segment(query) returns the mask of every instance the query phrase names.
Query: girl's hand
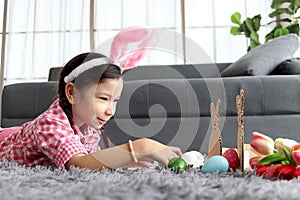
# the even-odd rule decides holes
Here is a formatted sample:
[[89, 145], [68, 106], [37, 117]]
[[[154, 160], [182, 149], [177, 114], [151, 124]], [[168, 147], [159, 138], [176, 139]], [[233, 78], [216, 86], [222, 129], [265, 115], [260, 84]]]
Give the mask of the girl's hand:
[[148, 163], [152, 164], [156, 162], [155, 161], [151, 159], [146, 157], [143, 157], [139, 159], [137, 163], [135, 162], [131, 162], [130, 164], [123, 166], [126, 168], [137, 168], [135, 167], [142, 168], [149, 168], [149, 165], [145, 164]]
[[[77, 154], [72, 157], [65, 165], [68, 170], [72, 165], [78, 167], [92, 169], [101, 169], [105, 168], [110, 169], [114, 169], [128, 165], [133, 161], [128, 144], [123, 144], [121, 145], [104, 149], [87, 155], [83, 154]], [[146, 167], [147, 163], [143, 163], [143, 160], [148, 161], [154, 160], [166, 166], [167, 166], [170, 160], [176, 157], [181, 157], [182, 155], [181, 150], [177, 147], [168, 146], [154, 140], [145, 138], [141, 139], [138, 139], [132, 142], [137, 158], [140, 162], [135, 164]]]
[[177, 147], [169, 146], [165, 146], [163, 149], [157, 150], [154, 151], [149, 154], [149, 158], [150, 158], [157, 161], [158, 162], [166, 166], [168, 166], [169, 161], [176, 157], [181, 157], [182, 154], [180, 149]]
[[180, 148], [171, 146], [168, 146], [154, 140], [148, 139], [143, 139], [138, 142], [142, 142], [143, 149], [141, 153], [142, 153], [142, 156], [144, 156], [156, 161], [166, 166], [167, 166], [170, 160], [176, 157], [181, 157], [182, 155]]

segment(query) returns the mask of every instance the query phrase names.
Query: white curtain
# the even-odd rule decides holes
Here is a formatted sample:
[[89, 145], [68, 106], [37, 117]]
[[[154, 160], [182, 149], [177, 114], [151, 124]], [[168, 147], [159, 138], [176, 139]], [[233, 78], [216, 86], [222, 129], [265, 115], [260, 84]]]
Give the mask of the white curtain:
[[60, 66], [70, 57], [83, 51], [89, 51], [88, 27], [89, 23], [89, 2], [84, 0], [76, 0], [76, 4], [71, 0], [53, 0], [49, 1], [43, 0], [10, 0], [8, 5], [7, 28], [8, 33], [6, 39], [6, 58], [4, 68], [4, 75], [7, 83], [22, 81], [31, 81], [43, 79], [47, 76], [48, 71], [50, 67]]
[[[121, 29], [132, 26], [144, 26], [160, 28], [166, 31], [165, 39], [169, 41], [167, 48], [160, 51], [153, 52], [140, 64], [175, 64], [184, 62], [184, 56], [197, 56], [197, 48], [204, 50], [213, 62], [233, 62], [246, 52], [247, 43], [245, 38], [230, 35], [229, 31], [231, 25], [230, 16], [233, 12], [240, 11], [246, 17], [261, 13], [265, 14], [264, 19], [269, 12], [270, 0], [172, 0], [8, 0], [7, 33], [5, 42], [5, 57], [3, 67], [5, 80], [4, 85], [17, 82], [46, 80], [50, 67], [61, 66], [72, 57], [80, 53], [97, 49], [114, 36]], [[2, 12], [4, 0], [0, 0], [0, 8]], [[92, 8], [94, 14], [90, 14]], [[0, 23], [2, 29], [2, 19]], [[184, 40], [182, 34], [186, 36]]]

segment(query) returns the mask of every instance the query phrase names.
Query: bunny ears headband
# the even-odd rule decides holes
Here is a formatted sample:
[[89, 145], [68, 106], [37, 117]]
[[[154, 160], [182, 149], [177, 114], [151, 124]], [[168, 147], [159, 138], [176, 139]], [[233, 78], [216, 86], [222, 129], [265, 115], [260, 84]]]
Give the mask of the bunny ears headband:
[[[129, 28], [119, 32], [114, 38], [112, 44], [109, 58], [107, 57], [93, 59], [82, 64], [72, 71], [69, 75], [64, 78], [65, 83], [72, 81], [82, 73], [94, 67], [95, 66], [107, 64], [112, 64], [116, 65], [120, 67], [121, 71], [135, 67], [138, 62], [144, 57], [148, 50], [152, 49], [156, 45], [158, 38], [158, 30], [150, 30], [145, 28], [137, 27], [132, 27], [134, 28]], [[128, 50], [128, 46], [133, 43], [138, 43], [137, 49], [133, 50]]]

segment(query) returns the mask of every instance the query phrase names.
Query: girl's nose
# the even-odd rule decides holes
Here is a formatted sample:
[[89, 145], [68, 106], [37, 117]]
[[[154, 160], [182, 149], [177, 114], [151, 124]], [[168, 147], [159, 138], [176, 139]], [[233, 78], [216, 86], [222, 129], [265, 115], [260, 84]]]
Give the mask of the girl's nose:
[[108, 105], [105, 111], [105, 114], [108, 116], [112, 116], [113, 114], [113, 106], [112, 105]]

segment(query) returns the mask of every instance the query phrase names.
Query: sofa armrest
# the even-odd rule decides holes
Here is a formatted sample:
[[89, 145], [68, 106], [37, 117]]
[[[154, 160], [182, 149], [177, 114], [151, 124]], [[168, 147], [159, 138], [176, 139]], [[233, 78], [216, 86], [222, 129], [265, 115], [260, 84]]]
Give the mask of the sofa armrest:
[[48, 81], [58, 81], [59, 79], [60, 72], [62, 68], [63, 67], [53, 67], [51, 68], [50, 68], [48, 76]]
[[57, 91], [57, 82], [36, 82], [34, 83], [20, 83], [8, 85], [4, 86], [2, 94], [2, 107], [1, 112], [2, 116], [1, 121], [1, 127], [8, 127], [21, 125], [25, 122], [32, 120], [48, 108], [53, 101], [55, 100]]

